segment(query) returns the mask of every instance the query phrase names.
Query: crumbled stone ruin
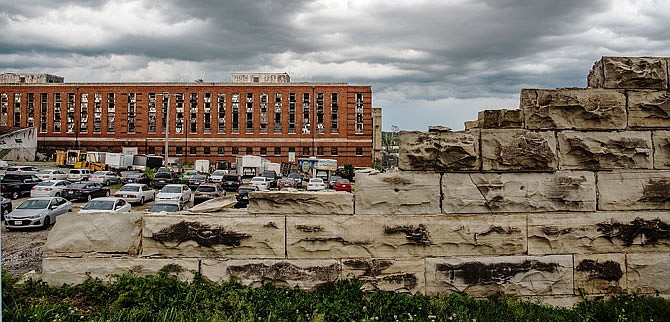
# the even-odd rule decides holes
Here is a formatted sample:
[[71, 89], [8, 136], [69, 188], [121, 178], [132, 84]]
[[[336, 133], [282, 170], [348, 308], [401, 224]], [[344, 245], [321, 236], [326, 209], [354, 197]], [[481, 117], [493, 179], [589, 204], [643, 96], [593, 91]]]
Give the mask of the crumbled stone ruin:
[[529, 297], [540, 297], [548, 303], [569, 304], [580, 299], [580, 295], [597, 296], [621, 292], [670, 294], [670, 107], [668, 58], [642, 57], [602, 57], [588, 75], [588, 88], [522, 89], [519, 110], [484, 110], [460, 132], [434, 126], [427, 132], [400, 132], [399, 171], [356, 173], [356, 193], [332, 192], [252, 192], [248, 211], [224, 210], [212, 213], [192, 213], [176, 215], [132, 214], [64, 215], [53, 228], [44, 250], [49, 254], [43, 261], [43, 279], [51, 285], [82, 282], [88, 273], [95, 278], [129, 271], [149, 275], [169, 265], [171, 272], [188, 281], [195, 271], [216, 282], [236, 276], [241, 282], [255, 286], [267, 281], [280, 285], [310, 289], [338, 279], [356, 278], [365, 282], [366, 288], [435, 296], [452, 292], [483, 296], [501, 293]]

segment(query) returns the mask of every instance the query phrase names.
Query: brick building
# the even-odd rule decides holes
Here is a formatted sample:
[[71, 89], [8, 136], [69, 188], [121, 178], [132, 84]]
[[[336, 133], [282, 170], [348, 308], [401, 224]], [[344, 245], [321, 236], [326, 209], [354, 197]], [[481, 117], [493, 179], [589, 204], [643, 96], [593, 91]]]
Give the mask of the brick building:
[[345, 83], [291, 83], [288, 74], [261, 73], [244, 74], [236, 72], [231, 83], [73, 83], [29, 81], [24, 80], [41, 80], [45, 77], [22, 77], [0, 78], [0, 125], [17, 128], [36, 127], [38, 137], [38, 151], [50, 155], [57, 150], [78, 149], [93, 151], [121, 152], [122, 147], [136, 147], [139, 153], [164, 155], [166, 118], [168, 123], [168, 155], [180, 157], [186, 162], [201, 159], [234, 161], [237, 155], [261, 155], [274, 162], [282, 162], [294, 158], [312, 156], [337, 159], [339, 164], [351, 164], [355, 166], [371, 166], [373, 157], [373, 130], [380, 131], [380, 115], [373, 122], [371, 86], [349, 85]]

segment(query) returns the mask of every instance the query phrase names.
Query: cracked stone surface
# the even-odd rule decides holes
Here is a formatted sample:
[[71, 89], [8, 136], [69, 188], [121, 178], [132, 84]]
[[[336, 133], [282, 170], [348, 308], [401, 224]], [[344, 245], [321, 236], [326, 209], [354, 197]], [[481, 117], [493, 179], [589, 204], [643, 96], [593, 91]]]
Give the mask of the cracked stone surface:
[[477, 127], [484, 129], [524, 129], [524, 120], [523, 111], [519, 109], [512, 110], [504, 109], [500, 109], [496, 110], [483, 110], [478, 113]]
[[485, 297], [501, 293], [519, 296], [552, 295], [573, 295], [573, 259], [571, 255], [553, 255], [551, 256], [515, 256], [481, 257], [426, 258], [426, 295], [433, 296], [456, 292], [478, 297]]
[[662, 91], [627, 91], [628, 101], [628, 111], [629, 115], [628, 120], [629, 127], [634, 128], [666, 128], [670, 127], [670, 94], [664, 90]]
[[522, 89], [521, 94], [521, 105], [525, 118], [526, 129], [565, 129], [588, 130], [607, 130], [626, 129], [627, 123], [626, 98], [623, 91], [594, 89], [558, 89], [554, 90]]
[[484, 171], [552, 171], [558, 169], [557, 145], [554, 131], [545, 131], [537, 132], [520, 129], [502, 130], [482, 130], [481, 139], [482, 167]]
[[97, 213], [89, 214], [69, 213], [59, 216], [57, 221], [50, 233], [42, 250], [47, 253], [68, 253], [77, 254], [94, 252], [127, 254], [134, 255], [139, 252], [141, 236], [142, 219], [143, 213], [135, 212], [128, 213]]
[[670, 131], [662, 131], [653, 131], [652, 133], [654, 148], [654, 169], [670, 169]]
[[664, 251], [670, 248], [670, 212], [640, 211], [624, 212], [603, 212], [578, 214], [570, 213], [542, 214], [528, 214], [528, 253], [532, 255], [539, 255], [557, 253], [565, 253], [580, 254], [636, 252], [640, 253]]
[[425, 294], [425, 264], [422, 258], [411, 259], [407, 260], [387, 259], [365, 259], [353, 258], [351, 259], [342, 259], [342, 277], [354, 279], [364, 282], [364, 291], [376, 291], [378, 290], [391, 292], [417, 294]]
[[341, 191], [310, 192], [306, 191], [259, 191], [250, 193], [249, 204], [247, 210], [249, 214], [259, 214], [263, 215], [278, 214], [315, 214], [350, 215], [354, 213], [354, 207], [353, 194]]
[[111, 274], [121, 274], [132, 272], [141, 276], [157, 274], [160, 270], [164, 270], [179, 277], [182, 281], [192, 281], [195, 272], [199, 270], [199, 259], [172, 259], [162, 258], [148, 259], [128, 257], [106, 258], [80, 258], [58, 257], [48, 257], [43, 259], [42, 280], [51, 286], [60, 286], [63, 284], [79, 284], [85, 281], [87, 277], [85, 273], [89, 273], [91, 277], [109, 281]]
[[658, 253], [632, 254], [626, 254], [627, 266], [628, 290], [633, 293], [649, 293], [654, 294], [658, 292], [662, 294], [666, 294], [670, 293], [670, 270], [667, 269], [670, 267], [670, 254], [666, 251]]
[[588, 87], [593, 88], [641, 89], [667, 89], [667, 64], [664, 59], [655, 57], [601, 57], [603, 58], [595, 63], [587, 78], [588, 82]]
[[622, 170], [609, 172], [597, 172], [599, 197], [598, 204], [598, 210], [646, 210], [650, 209], [659, 210], [666, 210], [670, 209], [670, 171], [666, 170], [630, 170], [628, 171]]
[[653, 159], [651, 131], [597, 132], [562, 131], [558, 133], [560, 168], [564, 170], [599, 170], [622, 169], [651, 169], [653, 165]]
[[579, 294], [579, 289], [583, 290], [587, 294], [608, 294], [621, 293], [627, 290], [626, 263], [625, 254], [589, 254], [588, 255], [578, 254], [574, 255], [574, 280], [575, 294]]
[[595, 211], [596, 207], [595, 177], [592, 172], [578, 171], [558, 171], [553, 173], [444, 173], [442, 180], [442, 188], [444, 196], [442, 207], [444, 213], [482, 213], [515, 212], [577, 211]]
[[523, 254], [526, 250], [526, 215], [486, 215], [452, 216], [439, 215], [427, 216], [386, 216], [366, 215], [364, 216], [287, 216], [287, 256], [292, 259], [345, 258], [411, 258], [428, 256], [459, 255], [506, 255]]
[[398, 166], [401, 170], [412, 171], [433, 171], [438, 172], [479, 170], [481, 166], [481, 162], [479, 156], [479, 130], [471, 130], [463, 132], [436, 131], [432, 132], [404, 131], [399, 132], [399, 155]]
[[355, 197], [355, 215], [368, 215], [379, 214], [394, 215], [405, 214], [409, 215], [426, 214], [440, 214], [440, 174], [434, 173], [402, 171], [391, 171], [383, 173], [357, 173], [355, 179], [356, 184]]
[[209, 215], [146, 215], [144, 219], [144, 226], [142, 232], [142, 256], [199, 257], [244, 258], [284, 258], [284, 226], [285, 218], [281, 216], [262, 216], [240, 215], [235, 216]]

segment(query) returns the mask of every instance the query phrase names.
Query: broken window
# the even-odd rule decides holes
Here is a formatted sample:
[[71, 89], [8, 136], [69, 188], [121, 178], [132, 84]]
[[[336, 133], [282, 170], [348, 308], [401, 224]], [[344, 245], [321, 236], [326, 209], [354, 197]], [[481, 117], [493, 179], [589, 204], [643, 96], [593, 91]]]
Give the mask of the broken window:
[[217, 108], [218, 118], [217, 133], [225, 133], [225, 111], [226, 113], [225, 104], [225, 94], [221, 93], [220, 93], [218, 94], [217, 95]]
[[54, 117], [53, 132], [56, 133], [60, 133], [61, 131], [61, 122], [62, 117], [61, 104], [61, 93], [54, 93]]
[[274, 121], [274, 134], [278, 134], [282, 133], [281, 114], [282, 110], [282, 97], [281, 93], [275, 93], [275, 97], [274, 110], [275, 114]]
[[94, 93], [94, 114], [93, 133], [94, 133], [98, 134], [102, 132], [101, 128], [102, 128], [102, 95], [98, 93]]
[[0, 96], [0, 114], [1, 112], [0, 119], [0, 125], [5, 126], [7, 126], [8, 122], [8, 94], [6, 93], [1, 93]]
[[355, 111], [356, 115], [355, 132], [355, 134], [362, 134], [363, 132], [363, 93], [356, 93]]
[[190, 106], [189, 105], [190, 118], [189, 123], [190, 121], [190, 133], [195, 134], [197, 133], [198, 111], [197, 105], [198, 97], [197, 93], [190, 93], [190, 98], [189, 102]]
[[147, 125], [148, 125], [147, 131], [151, 134], [155, 134], [157, 129], [157, 124], [156, 126], [157, 118], [157, 117], [156, 94], [157, 93], [149, 93], [148, 96], [148, 121]]
[[80, 132], [85, 133], [89, 132], [88, 131], [88, 93], [82, 93], [80, 97]]
[[330, 121], [331, 121], [330, 133], [339, 133], [338, 124], [338, 113], [339, 109], [338, 102], [338, 93], [332, 93], [331, 96], [331, 117]]
[[239, 105], [239, 95], [238, 93], [234, 93], [233, 95], [232, 93], [232, 133], [237, 134], [239, 133], [239, 120], [240, 116]]
[[203, 133], [207, 133], [205, 134], [211, 133], [211, 93], [204, 93], [204, 96], [203, 101], [204, 99], [203, 108], [203, 117], [204, 122], [203, 125]]
[[66, 133], [74, 133], [75, 129], [75, 93], [67, 93], [67, 97], [66, 118]]
[[48, 94], [46, 93], [40, 93], [40, 133], [46, 133], [48, 129], [48, 100]]
[[115, 93], [108, 93], [107, 98], [107, 132], [110, 133], [114, 133], [115, 131]]
[[303, 109], [302, 132], [304, 134], [309, 134], [310, 132], [310, 94], [308, 93], [303, 93]]
[[13, 120], [13, 126], [16, 127], [21, 127], [21, 94], [19, 93], [15, 93], [14, 95], [14, 99]]
[[35, 107], [35, 100], [34, 93], [28, 93], [27, 96], [27, 124], [26, 122], [27, 127], [34, 127], [34, 120], [35, 110], [34, 105]]
[[289, 93], [289, 126], [288, 133], [292, 134], [296, 133], [296, 97], [295, 93]]
[[175, 96], [176, 105], [175, 133], [180, 134], [184, 132], [184, 94], [182, 93], [176, 93]]
[[162, 92], [162, 119], [161, 124], [162, 128], [161, 130], [162, 134], [165, 134], [168, 127], [169, 126], [165, 123], [167, 122], [168, 114], [169, 100], [170, 94], [166, 92]]

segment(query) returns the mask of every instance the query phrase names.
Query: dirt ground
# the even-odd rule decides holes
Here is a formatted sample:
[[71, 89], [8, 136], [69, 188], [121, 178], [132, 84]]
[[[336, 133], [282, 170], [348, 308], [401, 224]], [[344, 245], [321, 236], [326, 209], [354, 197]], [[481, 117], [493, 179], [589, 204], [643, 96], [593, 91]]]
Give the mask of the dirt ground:
[[19, 277], [31, 271], [41, 274], [42, 258], [42, 247], [46, 241], [49, 232], [51, 228], [47, 230], [41, 229], [18, 231], [9, 231], [3, 225], [0, 232], [2, 236], [1, 240], [2, 244], [2, 269], [17, 277]]

